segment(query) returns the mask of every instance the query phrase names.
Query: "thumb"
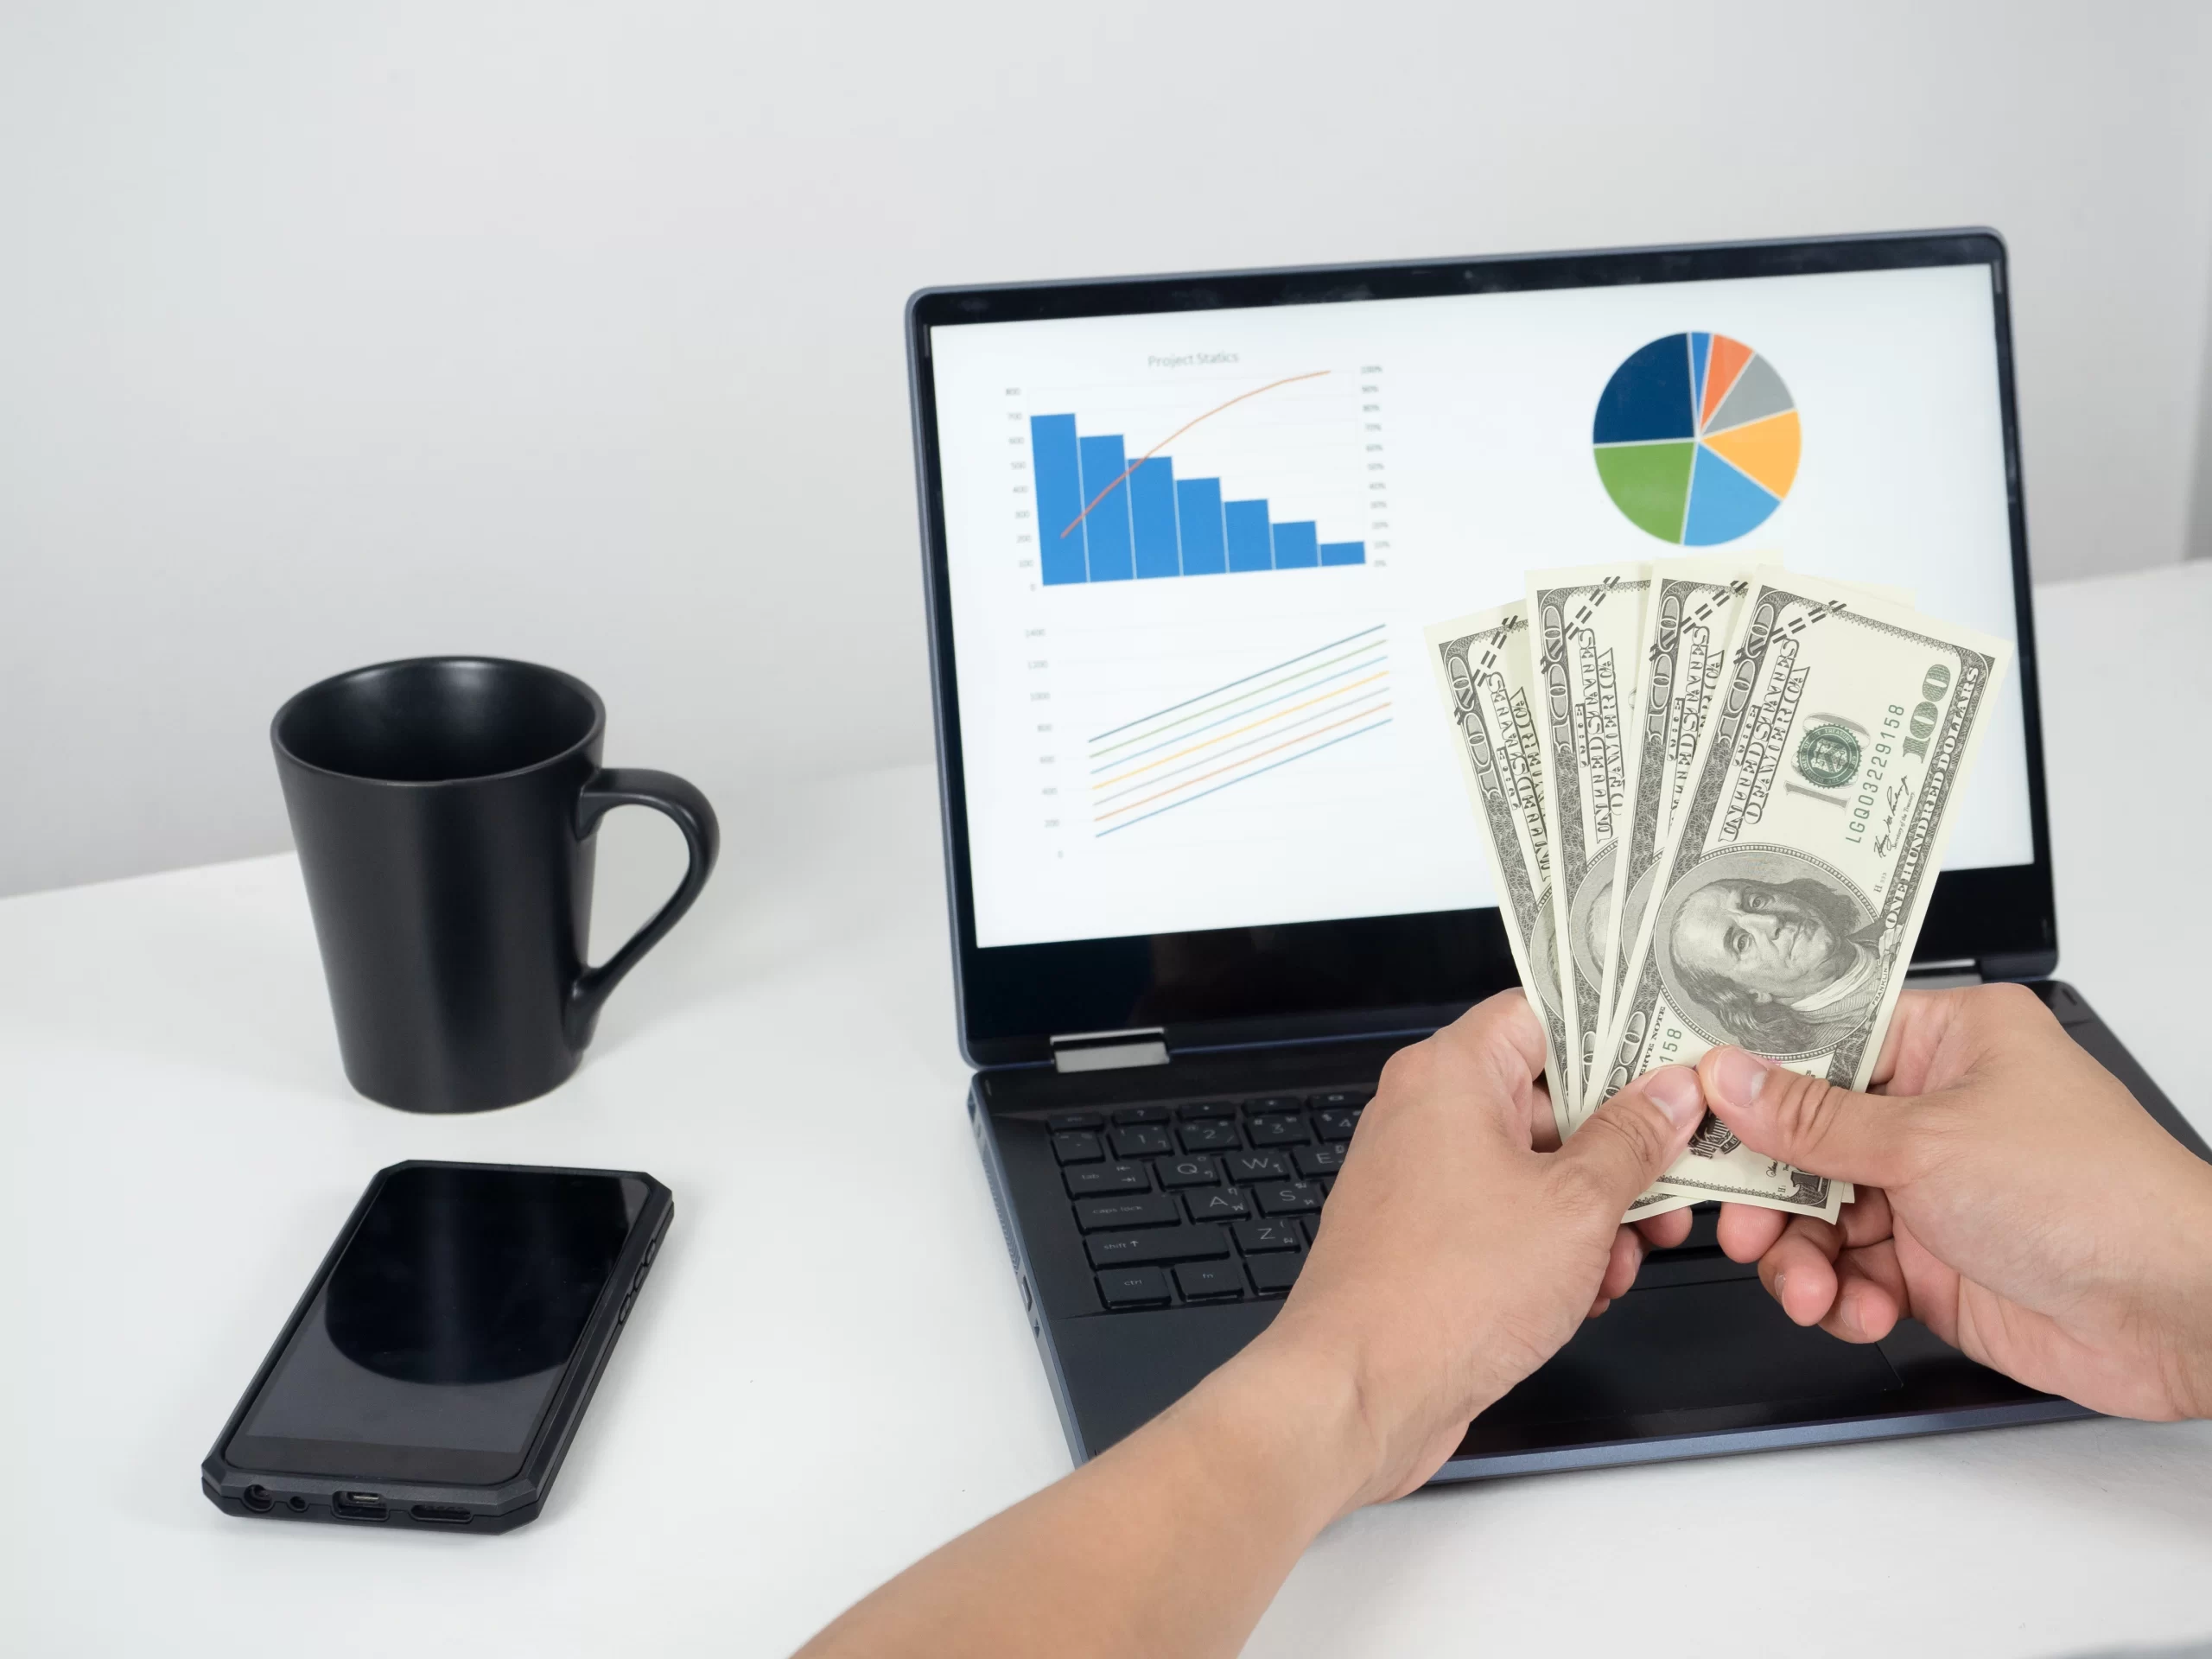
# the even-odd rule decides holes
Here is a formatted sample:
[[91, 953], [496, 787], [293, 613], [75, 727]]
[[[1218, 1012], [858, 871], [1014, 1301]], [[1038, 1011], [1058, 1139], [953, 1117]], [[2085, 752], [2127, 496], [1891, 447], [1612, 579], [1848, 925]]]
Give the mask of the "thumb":
[[1663, 1066], [1633, 1081], [1607, 1101], [1567, 1139], [1555, 1157], [1560, 1166], [1602, 1194], [1608, 1211], [1617, 1217], [1681, 1154], [1705, 1115], [1706, 1104], [1697, 1076], [1688, 1065]]
[[1859, 1094], [1781, 1066], [1739, 1048], [1726, 1047], [1707, 1052], [1696, 1065], [1706, 1100], [1726, 1128], [1755, 1152], [1830, 1179], [1889, 1187], [1906, 1180], [1906, 1099]]

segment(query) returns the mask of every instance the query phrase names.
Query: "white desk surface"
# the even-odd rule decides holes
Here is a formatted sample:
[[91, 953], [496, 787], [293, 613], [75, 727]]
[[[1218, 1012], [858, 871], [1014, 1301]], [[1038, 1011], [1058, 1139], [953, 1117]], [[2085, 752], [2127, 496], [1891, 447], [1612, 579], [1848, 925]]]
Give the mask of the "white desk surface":
[[[727, 803], [724, 863], [696, 912], [614, 998], [585, 1068], [554, 1096], [501, 1113], [445, 1119], [406, 1116], [356, 1098], [340, 1075], [304, 897], [289, 857], [213, 867], [0, 903], [0, 1104], [8, 1148], [5, 1412], [13, 1438], [0, 1582], [0, 1648], [12, 1653], [784, 1652], [883, 1576], [1069, 1466], [962, 1113], [931, 776], [916, 768]], [[2099, 1421], [1459, 1486], [1356, 1516], [1318, 1541], [1257, 1631], [1252, 1654], [1842, 1654], [2054, 1655], [2204, 1639], [2212, 1617], [2212, 1427]], [[370, 1173], [410, 1155], [643, 1167], [674, 1187], [676, 1226], [539, 1522], [498, 1538], [244, 1522], [220, 1516], [199, 1493], [198, 1463]], [[2212, 1084], [2196, 1064], [2212, 907], [2198, 864], [2212, 803], [2203, 724], [2212, 708], [2212, 564], [2044, 589], [2039, 610], [2063, 967], [2196, 1123], [2212, 1130]], [[602, 861], [602, 938], [672, 877], [658, 843], [618, 837]], [[1719, 1605], [1726, 1622], [1701, 1629], [1675, 1610]]]

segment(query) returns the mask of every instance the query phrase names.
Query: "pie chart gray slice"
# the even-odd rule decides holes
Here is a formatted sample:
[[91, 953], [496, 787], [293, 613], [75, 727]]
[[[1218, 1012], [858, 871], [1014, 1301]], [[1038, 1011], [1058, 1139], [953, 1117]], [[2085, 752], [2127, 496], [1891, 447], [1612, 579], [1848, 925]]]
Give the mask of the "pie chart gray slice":
[[1732, 428], [1790, 410], [1795, 405], [1779, 375], [1762, 355], [1754, 354], [1704, 429], [1703, 435], [1710, 435]]

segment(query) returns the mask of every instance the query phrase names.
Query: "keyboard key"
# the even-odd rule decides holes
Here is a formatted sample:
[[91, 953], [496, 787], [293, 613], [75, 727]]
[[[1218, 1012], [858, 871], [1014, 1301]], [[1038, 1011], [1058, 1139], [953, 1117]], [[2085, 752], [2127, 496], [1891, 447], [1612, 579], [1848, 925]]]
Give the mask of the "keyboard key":
[[1103, 1155], [1103, 1150], [1097, 1134], [1082, 1131], [1062, 1131], [1052, 1135], [1056, 1157], [1062, 1165], [1100, 1160]]
[[1091, 1265], [1096, 1268], [1225, 1257], [1229, 1255], [1228, 1234], [1219, 1225], [1192, 1226], [1136, 1232], [1096, 1235], [1084, 1240]]
[[1328, 1141], [1348, 1141], [1352, 1135], [1361, 1115], [1359, 1109], [1321, 1109], [1313, 1113], [1313, 1121], [1318, 1133]]
[[1155, 1160], [1154, 1168], [1163, 1189], [1172, 1189], [1216, 1185], [1218, 1178], [1214, 1159], [1204, 1154], [1187, 1154], [1180, 1158]]
[[1232, 1103], [1225, 1101], [1188, 1103], [1180, 1108], [1180, 1116], [1185, 1120], [1234, 1118], [1237, 1109]]
[[1317, 1213], [1302, 1217], [1300, 1223], [1303, 1229], [1309, 1245], [1317, 1240], [1321, 1218]]
[[1149, 1192], [1151, 1185], [1146, 1170], [1140, 1165], [1116, 1163], [1067, 1168], [1064, 1173], [1064, 1184], [1070, 1197], [1079, 1198], [1116, 1191]]
[[1253, 1116], [1247, 1126], [1254, 1147], [1272, 1147], [1303, 1144], [1310, 1139], [1303, 1118], [1294, 1116]]
[[1283, 1251], [1295, 1251], [1303, 1249], [1305, 1237], [1299, 1223], [1294, 1218], [1243, 1220], [1234, 1224], [1233, 1230], [1239, 1249], [1247, 1255]]
[[1242, 1141], [1235, 1122], [1210, 1120], [1184, 1124], [1179, 1132], [1182, 1145], [1186, 1151], [1235, 1150], [1241, 1147]]
[[1177, 1284], [1186, 1300], [1233, 1300], [1243, 1296], [1244, 1281], [1235, 1262], [1230, 1262], [1178, 1266], [1173, 1271]]
[[1307, 1104], [1317, 1109], [1349, 1109], [1357, 1111], [1372, 1097], [1371, 1090], [1330, 1090], [1311, 1096]]
[[1255, 1288], [1263, 1296], [1282, 1295], [1288, 1292], [1302, 1268], [1304, 1256], [1276, 1255], [1261, 1256], [1246, 1262], [1245, 1266]]
[[1156, 1267], [1130, 1267], [1095, 1275], [1103, 1304], [1110, 1309], [1165, 1305], [1172, 1300], [1166, 1275]]
[[1347, 1148], [1341, 1143], [1314, 1147], [1299, 1147], [1293, 1155], [1301, 1175], [1309, 1179], [1333, 1175], [1342, 1166]]
[[1219, 1220], [1249, 1215], [1249, 1211], [1244, 1194], [1236, 1187], [1215, 1187], [1187, 1192], [1182, 1197], [1193, 1221]]
[[1168, 1130], [1164, 1127], [1148, 1124], [1114, 1129], [1112, 1138], [1116, 1156], [1123, 1158], [1143, 1156], [1170, 1152], [1173, 1149]]
[[1138, 1106], [1121, 1109], [1113, 1113], [1115, 1123], [1124, 1125], [1165, 1122], [1170, 1120], [1172, 1114], [1165, 1106]]
[[1304, 1103], [1298, 1096], [1271, 1096], [1245, 1100], [1241, 1103], [1246, 1115], [1279, 1115], [1298, 1112]]
[[1230, 1182], [1241, 1185], [1267, 1180], [1292, 1179], [1292, 1172], [1286, 1156], [1281, 1153], [1262, 1151], [1226, 1154], [1220, 1160], [1226, 1178]]
[[1273, 1183], [1257, 1188], [1255, 1193], [1262, 1215], [1280, 1216], [1318, 1211], [1321, 1209], [1324, 1195], [1319, 1185], [1307, 1182]]
[[1063, 1131], [1098, 1128], [1103, 1121], [1096, 1112], [1078, 1112], [1056, 1113], [1046, 1119], [1049, 1128], [1056, 1132]]
[[1172, 1195], [1145, 1193], [1087, 1199], [1074, 1205], [1079, 1230], [1087, 1232], [1110, 1230], [1118, 1230], [1179, 1224], [1182, 1218]]

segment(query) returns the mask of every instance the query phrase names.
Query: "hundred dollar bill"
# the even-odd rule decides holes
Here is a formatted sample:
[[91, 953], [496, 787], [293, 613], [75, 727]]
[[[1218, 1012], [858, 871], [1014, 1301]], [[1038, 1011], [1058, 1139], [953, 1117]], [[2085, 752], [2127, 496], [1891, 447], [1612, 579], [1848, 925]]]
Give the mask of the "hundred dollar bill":
[[1517, 602], [1429, 627], [1425, 635], [1457, 740], [1453, 746], [1474, 811], [1516, 969], [1546, 1029], [1547, 1076], [1556, 1126], [1564, 1135], [1569, 1104], [1564, 1065], [1568, 1046], [1557, 973], [1548, 887], [1549, 841], [1541, 795], [1525, 609]]
[[[1619, 842], [1600, 958], [1605, 969], [1595, 1053], [1611, 1055], [1628, 950], [1635, 939], [1675, 804], [1681, 798], [1734, 632], [1737, 601], [1760, 563], [1779, 567], [1780, 560], [1689, 557], [1669, 559], [1655, 565], [1646, 599], [1641, 678], [1632, 702], [1634, 717], [1627, 750], [1629, 804]], [[1841, 585], [1909, 607], [1915, 602], [1910, 590], [1886, 585], [1853, 582]], [[1594, 1067], [1585, 1093], [1603, 1090], [1608, 1070]]]
[[1531, 573], [1527, 579], [1528, 614], [1540, 706], [1538, 732], [1547, 820], [1553, 828], [1552, 902], [1568, 1047], [1562, 1069], [1571, 1090], [1570, 1106], [1580, 1104], [1595, 1065], [1604, 977], [1602, 957], [1617, 838], [1628, 803], [1625, 740], [1637, 682], [1644, 596], [1652, 572], [1649, 563], [1624, 563]]
[[[1627, 747], [1628, 804], [1608, 894], [1596, 1053], [1607, 1055], [1628, 950], [1636, 936], [1675, 806], [1687, 783], [1708, 708], [1720, 678], [1737, 617], [1735, 605], [1747, 587], [1752, 564], [1744, 560], [1688, 557], [1656, 564], [1645, 600], [1640, 681], [1634, 700], [1635, 720]], [[1607, 1071], [1595, 1067], [1588, 1088], [1602, 1088]]]
[[[1863, 1090], [1877, 1058], [1935, 882], [1958, 798], [2012, 652], [2010, 645], [1836, 583], [1763, 568], [1739, 603], [1739, 631], [1660, 860], [1657, 888], [1637, 927], [1609, 1073], [1589, 1098], [1592, 1105], [1653, 1065], [1694, 1060], [1709, 1048], [1732, 1043], [1842, 1086]], [[1834, 1218], [1850, 1186], [1758, 1157], [1711, 1116], [1662, 1182], [1669, 1190]]]
[[[1571, 1102], [1561, 1068], [1566, 1037], [1548, 878], [1549, 840], [1543, 811], [1535, 719], [1531, 707], [1532, 671], [1525, 607], [1517, 602], [1430, 627], [1425, 636], [1453, 728], [1453, 748], [1470, 797], [1516, 969], [1546, 1032], [1546, 1070], [1554, 1126], [1564, 1139]], [[1639, 1196], [1623, 1219], [1647, 1219], [1695, 1202], [1694, 1197], [1656, 1189]]]

